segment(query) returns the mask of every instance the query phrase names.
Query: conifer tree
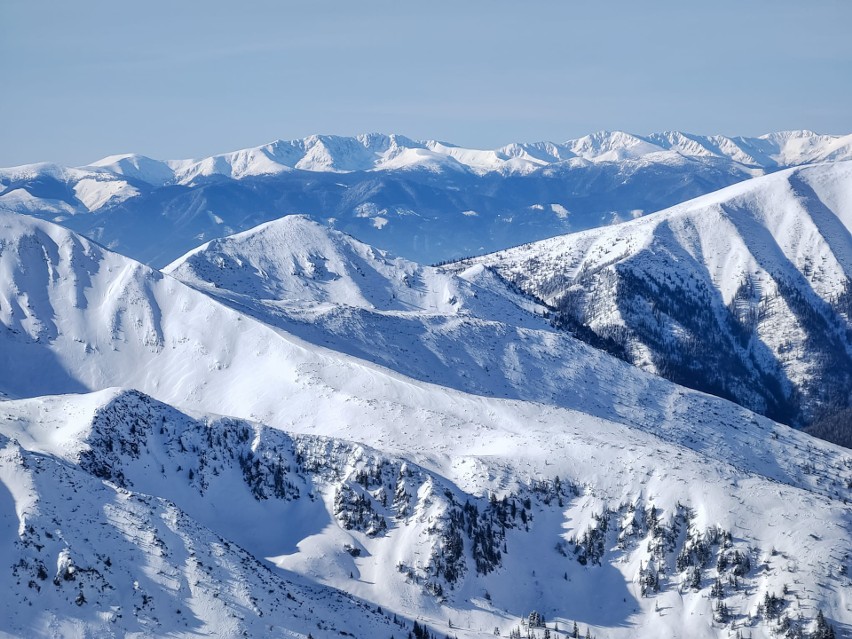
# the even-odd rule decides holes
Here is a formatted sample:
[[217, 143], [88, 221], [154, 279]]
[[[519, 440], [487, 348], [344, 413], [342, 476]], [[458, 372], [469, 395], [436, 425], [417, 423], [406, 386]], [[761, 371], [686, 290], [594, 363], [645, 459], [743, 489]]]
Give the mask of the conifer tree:
[[817, 626], [813, 634], [811, 635], [812, 639], [835, 639], [836, 635], [834, 629], [826, 620], [821, 609], [819, 610], [816, 618]]

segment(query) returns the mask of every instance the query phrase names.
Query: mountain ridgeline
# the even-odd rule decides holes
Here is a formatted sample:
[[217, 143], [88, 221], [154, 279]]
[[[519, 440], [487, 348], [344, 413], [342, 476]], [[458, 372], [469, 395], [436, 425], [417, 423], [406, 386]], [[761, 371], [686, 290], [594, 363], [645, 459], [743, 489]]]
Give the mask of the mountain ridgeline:
[[852, 235], [852, 163], [844, 162], [784, 171], [737, 185], [633, 222], [555, 238], [475, 259], [555, 310], [555, 323], [639, 366], [681, 384], [722, 396], [783, 422], [801, 426], [849, 405], [852, 386]]
[[289, 214], [304, 214], [325, 225], [350, 233], [365, 242], [420, 263], [436, 263], [638, 217], [761, 174], [791, 166], [852, 158], [852, 138], [799, 131], [771, 134], [757, 138], [732, 138], [671, 132], [640, 136], [619, 132], [601, 132], [563, 143], [512, 144], [495, 150], [468, 149], [434, 141], [420, 142], [396, 135], [314, 136], [301, 140], [277, 141], [263, 146], [197, 160], [161, 161], [135, 155], [113, 156], [85, 167], [71, 168], [42, 164], [0, 170], [0, 208], [32, 215], [64, 225], [122, 253], [160, 268], [204, 241], [228, 235]]
[[[692, 638], [829, 639], [852, 632], [852, 457], [847, 450], [766, 417], [811, 425], [815, 433], [841, 430], [849, 411], [820, 417], [848, 403], [852, 253], [852, 162], [843, 161], [848, 139], [797, 133], [746, 140], [607, 134], [563, 145], [519, 145], [485, 153], [394, 137], [314, 138], [193, 162], [157, 162], [136, 156], [111, 158], [85, 169], [25, 167], [7, 179], [0, 201], [28, 214], [0, 211], [0, 589], [0, 635], [18, 637], [115, 636], [460, 639]], [[154, 193], [199, 198], [293, 177], [309, 190], [370, 178], [431, 180], [446, 195], [448, 175], [498, 183], [553, 171], [604, 170], [607, 184], [630, 184], [630, 166], [650, 170], [690, 161], [772, 172], [650, 216], [441, 266], [424, 266], [365, 243], [309, 215], [291, 215], [199, 244], [158, 271], [48, 220], [47, 200], [66, 225], [102, 214], [163, 258], [190, 240], [163, 236], [171, 214], [194, 230], [195, 213], [176, 204], [149, 217], [150, 236], [133, 236], [133, 218], [118, 214]], [[362, 220], [379, 235], [401, 219], [371, 210]], [[570, 221], [561, 204], [532, 211]], [[224, 210], [207, 216], [224, 235]], [[786, 163], [836, 162], [780, 171]]]

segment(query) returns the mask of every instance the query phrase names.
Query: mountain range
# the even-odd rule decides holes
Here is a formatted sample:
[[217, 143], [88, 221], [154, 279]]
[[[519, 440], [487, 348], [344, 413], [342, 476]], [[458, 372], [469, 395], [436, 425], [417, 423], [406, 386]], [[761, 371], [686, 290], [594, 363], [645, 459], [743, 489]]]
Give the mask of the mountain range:
[[[118, 636], [471, 639], [475, 637], [641, 639], [654, 637], [827, 639], [852, 633], [852, 453], [793, 428], [848, 399], [850, 362], [849, 269], [852, 265], [852, 162], [844, 160], [846, 139], [798, 132], [753, 140], [608, 134], [553, 149], [549, 166], [529, 148], [508, 159], [390, 137], [318, 138], [205, 163], [163, 163], [121, 156], [84, 169], [35, 168], [5, 172], [0, 219], [0, 537], [0, 637]], [[160, 271], [67, 228], [90, 215], [119, 220], [131, 202], [179, 191], [202, 200], [218, 188], [280, 189], [286, 175], [309, 183], [432, 175], [435, 190], [447, 193], [451, 174], [470, 180], [526, 180], [586, 167], [642, 185], [625, 167], [681, 166], [727, 165], [735, 185], [636, 219], [434, 267], [370, 244], [315, 214], [280, 216], [222, 238], [225, 228], [173, 256], [188, 238], [171, 238], [157, 223], [137, 242], [159, 252]], [[92, 212], [65, 210], [62, 225], [45, 219], [44, 201], [76, 207], [67, 189], [102, 197], [101, 173], [119, 196], [121, 180], [140, 193]]]
[[469, 149], [434, 141], [420, 142], [396, 135], [369, 134], [355, 137], [313, 136], [196, 160], [161, 161], [137, 155], [112, 156], [80, 168], [35, 164], [0, 170], [0, 207], [58, 222], [120, 252], [160, 268], [204, 241], [228, 235], [289, 214], [304, 214], [325, 225], [345, 231], [373, 245], [421, 263], [433, 263], [494, 251], [508, 246], [631, 219], [747, 179], [790, 166], [852, 158], [852, 137], [796, 131], [770, 134], [756, 138], [709, 136], [670, 132], [641, 136], [620, 132], [601, 132], [563, 143], [511, 144], [495, 150]]

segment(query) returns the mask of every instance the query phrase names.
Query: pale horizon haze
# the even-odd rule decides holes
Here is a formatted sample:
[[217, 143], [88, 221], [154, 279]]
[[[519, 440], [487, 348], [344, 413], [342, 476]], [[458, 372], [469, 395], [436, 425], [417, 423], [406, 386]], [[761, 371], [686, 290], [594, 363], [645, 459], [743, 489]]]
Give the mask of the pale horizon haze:
[[852, 133], [849, 105], [852, 101], [852, 3], [839, 0], [688, 3], [665, 0], [652, 3], [476, 0], [411, 3], [380, 0], [366, 2], [318, 1], [186, 2], [109, 3], [101, 0], [67, 3], [9, 0], [0, 5], [0, 77], [5, 89], [0, 106], [0, 167], [42, 161], [82, 166], [110, 154], [135, 152], [163, 159], [198, 157], [313, 134], [399, 133], [418, 139], [439, 139], [470, 147], [493, 148], [515, 141], [566, 140], [600, 130], [623, 130], [639, 134], [675, 129], [703, 134], [756, 135], [779, 130], [806, 129], [835, 134]]

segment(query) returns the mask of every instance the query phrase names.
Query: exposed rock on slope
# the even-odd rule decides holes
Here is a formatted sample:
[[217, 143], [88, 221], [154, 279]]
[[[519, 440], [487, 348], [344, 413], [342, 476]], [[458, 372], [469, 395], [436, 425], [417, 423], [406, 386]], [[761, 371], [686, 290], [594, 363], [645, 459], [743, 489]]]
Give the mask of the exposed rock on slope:
[[473, 261], [494, 269], [500, 276], [558, 310], [563, 325], [585, 329], [577, 335], [590, 335], [642, 368], [682, 384], [733, 399], [747, 407], [788, 423], [805, 424], [824, 410], [849, 405], [852, 385], [852, 234], [852, 163], [844, 162], [786, 171], [749, 181], [629, 223], [556, 238], [489, 255]]

